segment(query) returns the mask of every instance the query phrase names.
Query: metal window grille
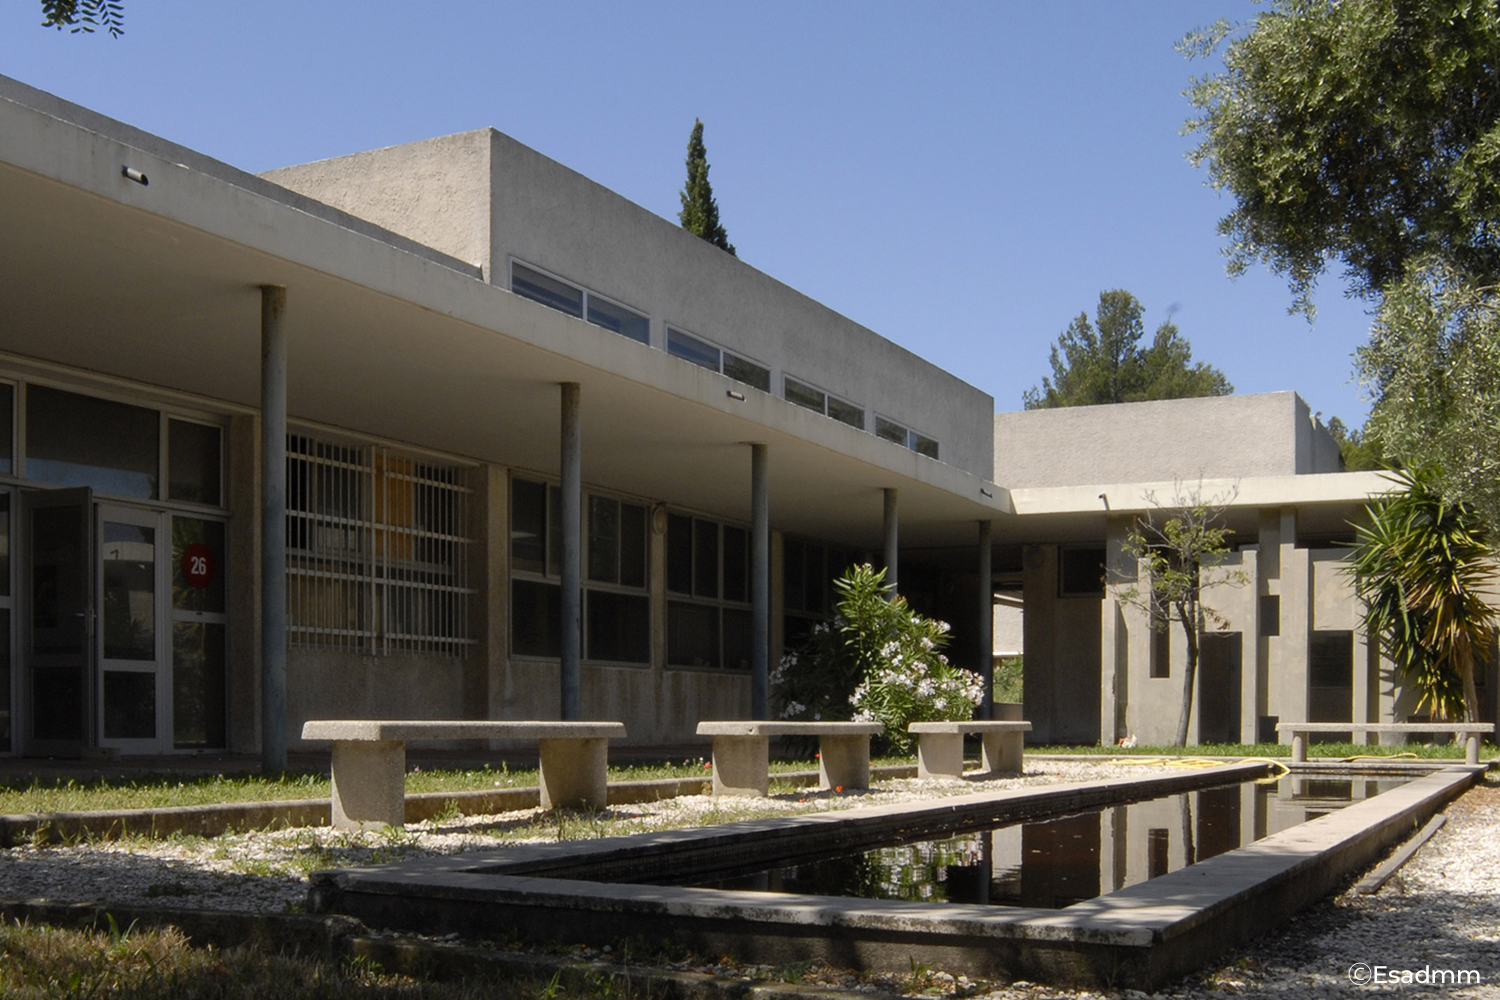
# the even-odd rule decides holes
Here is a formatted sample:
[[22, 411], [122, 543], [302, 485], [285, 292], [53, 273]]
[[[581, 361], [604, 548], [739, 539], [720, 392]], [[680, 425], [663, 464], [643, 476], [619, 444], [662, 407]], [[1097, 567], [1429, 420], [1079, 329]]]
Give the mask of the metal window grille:
[[380, 447], [341, 445], [301, 435], [288, 435], [287, 519], [289, 639], [293, 645], [340, 648], [367, 654], [426, 653], [462, 656], [473, 643], [470, 608], [475, 591], [470, 584], [470, 487], [468, 468], [425, 463]]

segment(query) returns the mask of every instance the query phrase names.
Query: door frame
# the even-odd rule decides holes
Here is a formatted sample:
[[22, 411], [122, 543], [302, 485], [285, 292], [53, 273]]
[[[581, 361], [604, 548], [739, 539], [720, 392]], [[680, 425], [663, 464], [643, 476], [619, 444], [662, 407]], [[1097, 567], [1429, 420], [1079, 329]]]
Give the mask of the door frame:
[[[161, 754], [172, 750], [171, 718], [170, 609], [171, 597], [169, 519], [160, 508], [96, 500], [94, 522], [95, 552], [94, 556], [95, 620], [99, 623], [94, 635], [95, 690], [94, 737], [99, 747], [130, 754]], [[122, 524], [150, 528], [153, 532], [152, 601], [153, 656], [151, 660], [107, 660], [105, 656], [104, 587], [105, 523]], [[105, 676], [106, 672], [151, 674], [153, 682], [154, 735], [148, 738], [108, 737], [105, 732], [107, 713]]]

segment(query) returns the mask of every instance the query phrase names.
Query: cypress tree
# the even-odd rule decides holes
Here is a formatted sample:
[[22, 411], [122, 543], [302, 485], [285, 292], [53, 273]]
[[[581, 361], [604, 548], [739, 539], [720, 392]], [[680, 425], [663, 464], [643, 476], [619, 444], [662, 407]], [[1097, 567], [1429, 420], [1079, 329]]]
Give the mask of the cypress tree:
[[688, 146], [686, 184], [680, 195], [682, 205], [679, 217], [682, 227], [733, 255], [737, 255], [734, 246], [728, 242], [726, 232], [719, 219], [718, 209], [708, 177], [709, 169], [703, 137], [703, 123], [696, 118]]

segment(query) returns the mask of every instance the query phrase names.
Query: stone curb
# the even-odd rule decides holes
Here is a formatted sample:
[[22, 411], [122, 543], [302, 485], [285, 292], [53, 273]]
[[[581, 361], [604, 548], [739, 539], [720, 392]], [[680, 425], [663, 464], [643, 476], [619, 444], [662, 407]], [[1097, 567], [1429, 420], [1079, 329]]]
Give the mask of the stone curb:
[[847, 990], [811, 985], [782, 984], [706, 973], [596, 961], [581, 961], [532, 952], [485, 948], [400, 936], [375, 936], [357, 919], [339, 915], [317, 916], [111, 905], [104, 903], [68, 903], [49, 900], [0, 900], [0, 919], [99, 932], [176, 927], [197, 947], [231, 948], [241, 946], [320, 959], [362, 958], [418, 979], [453, 979], [473, 977], [552, 979], [572, 989], [595, 987], [602, 981], [624, 985], [656, 1000], [826, 1000], [852, 995]]
[[[240, 830], [329, 825], [331, 808], [329, 799], [293, 800], [137, 809], [0, 815], [0, 849], [26, 844], [60, 844], [86, 839], [114, 839], [124, 835], [165, 836], [177, 834], [211, 837]], [[541, 794], [536, 786], [467, 791], [417, 793], [406, 795], [406, 822], [421, 822], [454, 811], [461, 815], [483, 815], [538, 807]], [[622, 805], [704, 793], [710, 779], [693, 777], [614, 782], [608, 784], [608, 804]], [[911, 777], [916, 773], [915, 765], [891, 765], [872, 768], [872, 777], [892, 778]], [[774, 779], [800, 785], [817, 784], [817, 771], [800, 771], [772, 775]]]

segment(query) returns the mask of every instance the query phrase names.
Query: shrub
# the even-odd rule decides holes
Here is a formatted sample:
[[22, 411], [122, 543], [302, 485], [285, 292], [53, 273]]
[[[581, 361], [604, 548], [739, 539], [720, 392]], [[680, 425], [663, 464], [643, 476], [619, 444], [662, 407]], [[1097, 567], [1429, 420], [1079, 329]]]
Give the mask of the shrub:
[[784, 656], [771, 679], [783, 719], [850, 719], [881, 722], [886, 742], [898, 752], [909, 753], [913, 742], [906, 730], [909, 722], [969, 718], [982, 699], [982, 680], [974, 673], [952, 666], [942, 653], [950, 626], [913, 611], [899, 595], [888, 600], [883, 573], [866, 564], [849, 568], [834, 584], [839, 596], [834, 621], [816, 627], [805, 646]]

